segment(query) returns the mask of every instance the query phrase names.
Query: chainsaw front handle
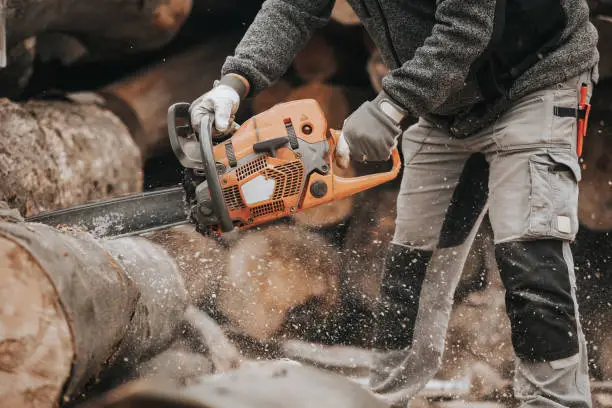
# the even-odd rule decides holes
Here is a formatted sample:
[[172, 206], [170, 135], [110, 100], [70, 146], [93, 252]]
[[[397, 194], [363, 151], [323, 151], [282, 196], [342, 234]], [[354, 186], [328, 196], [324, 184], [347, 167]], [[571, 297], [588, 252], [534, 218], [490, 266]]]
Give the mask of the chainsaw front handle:
[[[337, 176], [333, 174], [332, 179], [334, 199], [344, 198], [360, 192], [377, 186], [383, 184], [396, 178], [401, 170], [401, 159], [397, 147], [392, 150], [391, 156], [392, 164], [392, 168], [387, 172], [348, 178]], [[342, 148], [341, 132], [335, 130], [331, 130], [332, 140], [330, 153], [332, 157], [338, 157], [339, 150]]]
[[231, 232], [234, 228], [233, 223], [229, 215], [228, 209], [226, 205], [220, 180], [217, 171], [216, 163], [213, 150], [212, 138], [214, 118], [213, 114], [203, 115], [200, 125], [199, 141], [203, 164], [206, 175], [206, 180], [210, 194], [214, 213], [218, 218], [220, 227], [223, 232]]

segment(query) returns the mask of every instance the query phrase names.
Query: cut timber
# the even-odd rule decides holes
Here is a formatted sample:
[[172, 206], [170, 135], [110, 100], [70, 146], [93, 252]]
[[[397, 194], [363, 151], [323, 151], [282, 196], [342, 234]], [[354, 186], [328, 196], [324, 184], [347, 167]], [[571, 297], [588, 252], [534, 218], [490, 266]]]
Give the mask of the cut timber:
[[223, 36], [209, 39], [205, 44], [198, 45], [117, 83], [109, 85], [101, 93], [103, 104], [120, 117], [128, 127], [144, 158], [168, 149], [169, 145], [167, 126], [167, 112], [170, 105], [177, 102], [191, 102], [205, 92], [212, 88], [214, 81], [219, 78], [221, 67], [227, 55], [231, 54], [240, 38], [235, 32], [226, 32]]
[[26, 215], [34, 215], [46, 210], [68, 207], [86, 202], [141, 191], [141, 156], [127, 129], [119, 119], [110, 112], [95, 105], [73, 103], [61, 101], [34, 101], [21, 104], [14, 103], [6, 99], [0, 99], [0, 179], [0, 200], [5, 201]]
[[211, 309], [215, 304], [219, 289], [219, 285], [227, 272], [227, 250], [211, 237], [206, 237], [196, 231], [192, 225], [187, 225], [158, 231], [148, 234], [144, 237], [163, 247], [173, 258], [182, 274], [191, 304]]
[[350, 5], [347, 0], [336, 0], [334, 7], [332, 11], [332, 18], [333, 20], [345, 25], [353, 25], [360, 24], [360, 20]]
[[[96, 241], [88, 234], [76, 231], [62, 232], [41, 224], [13, 222], [0, 222], [0, 280], [11, 293], [4, 293], [0, 300], [0, 401], [25, 402], [8, 406], [33, 407], [55, 407], [57, 403], [86, 395], [93, 381], [112, 381], [138, 364], [166, 349], [173, 341], [187, 305], [187, 295], [179, 272], [172, 260], [163, 249], [141, 238], [126, 238], [109, 241]], [[33, 389], [37, 395], [31, 399]]]
[[289, 362], [268, 361], [250, 363], [230, 373], [219, 375], [201, 377], [197, 383], [183, 388], [178, 388], [163, 382], [137, 382], [126, 385], [110, 392], [98, 400], [85, 405], [79, 408], [138, 408], [161, 407], [186, 408], [234, 408], [238, 407], [261, 408], [305, 408], [309, 407], [330, 408], [384, 408], [388, 406], [359, 385], [341, 376], [311, 367], [300, 366]]
[[18, 98], [26, 87], [33, 73], [33, 65], [37, 50], [37, 41], [35, 37], [30, 37], [15, 45], [10, 48], [7, 53], [8, 65], [4, 68], [0, 68], [0, 97]]
[[[247, 232], [231, 250], [227, 275], [220, 290], [217, 306], [220, 312], [230, 320], [230, 324], [238, 331], [259, 341], [267, 341], [280, 332], [292, 309], [309, 304], [315, 309], [303, 312], [306, 324], [314, 324], [318, 319], [322, 319], [337, 306], [338, 261], [336, 252], [322, 237], [299, 228], [287, 226], [271, 226], [263, 230]], [[300, 316], [291, 316], [294, 320], [293, 327], [296, 331], [308, 329], [301, 326]]]
[[612, 81], [608, 80], [601, 83], [595, 89], [592, 100], [593, 107], [590, 118], [588, 134], [584, 141], [584, 161], [582, 179], [580, 184], [579, 215], [580, 222], [585, 226], [594, 231], [601, 231], [612, 230], [612, 122], [609, 117], [612, 110]]
[[59, 32], [72, 35], [82, 41], [91, 52], [112, 54], [118, 52], [133, 52], [157, 48], [169, 42], [180, 28], [191, 10], [192, 0], [127, 0], [123, 1], [93, 0], [85, 2], [77, 0], [25, 0], [9, 2], [7, 13], [7, 41], [9, 48], [25, 39], [46, 32]]
[[74, 346], [68, 321], [57, 296], [55, 288], [43, 269], [29, 253], [12, 241], [0, 236], [0, 309], [0, 399], [5, 407], [54, 407], [60, 399], [62, 387], [69, 376], [74, 354]]

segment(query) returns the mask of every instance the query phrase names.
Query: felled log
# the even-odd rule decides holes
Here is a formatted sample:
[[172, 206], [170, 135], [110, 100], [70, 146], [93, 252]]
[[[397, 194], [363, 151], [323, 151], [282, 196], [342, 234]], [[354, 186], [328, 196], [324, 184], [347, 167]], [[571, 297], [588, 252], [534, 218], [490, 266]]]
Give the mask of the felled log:
[[42, 211], [65, 207], [99, 199], [141, 191], [141, 160], [140, 155], [126, 127], [113, 113], [94, 105], [73, 103], [62, 101], [35, 101], [19, 104], [0, 98], [0, 179], [0, 201], [6, 201], [26, 215], [34, 215]]
[[41, 224], [0, 221], [0, 273], [3, 295], [0, 299], [0, 362], [0, 400], [7, 406], [34, 407], [54, 407], [61, 401], [68, 401], [87, 394], [94, 382], [116, 379], [118, 373], [126, 371], [168, 347], [173, 340], [187, 304], [187, 295], [179, 272], [172, 260], [162, 249], [141, 238], [129, 238], [107, 241], [96, 241], [88, 234], [76, 231], [62, 232]]
[[37, 42], [35, 37], [29, 37], [11, 47], [10, 47], [7, 53], [7, 67], [0, 69], [0, 97], [16, 98], [20, 96], [27, 85], [33, 73], [33, 66], [37, 48]]
[[82, 41], [90, 51], [111, 54], [119, 52], [133, 52], [151, 49], [162, 46], [171, 40], [183, 23], [190, 11], [192, 4], [192, 0], [131, 0], [118, 2], [103, 0], [84, 2], [76, 0], [26, 0], [9, 2], [7, 12], [7, 42], [10, 47], [28, 38], [43, 32], [59, 32], [72, 35]]
[[100, 93], [102, 104], [119, 116], [129, 128], [131, 134], [145, 159], [170, 148], [167, 129], [167, 110], [170, 105], [177, 102], [191, 102], [205, 92], [212, 88], [214, 81], [219, 78], [222, 65], [227, 55], [231, 54], [240, 36], [235, 32], [225, 32], [222, 37], [210, 38], [206, 44], [198, 45], [123, 80], [108, 86]]
[[241, 407], [264, 408], [273, 406], [280, 408], [302, 408], [315, 406], [323, 408], [384, 408], [385, 404], [359, 385], [341, 376], [310, 367], [301, 366], [289, 362], [270, 361], [266, 362], [254, 362], [225, 375], [201, 377], [197, 383], [182, 388], [162, 382], [135, 382], [112, 391], [101, 398], [80, 408], [142, 408], [168, 406], [179, 408], [226, 408]]
[[190, 303], [208, 309], [213, 309], [219, 292], [219, 286], [227, 272], [227, 250], [211, 237], [206, 237], [197, 232], [193, 226], [185, 225], [153, 232], [144, 236], [149, 240], [163, 247], [175, 261], [182, 275], [189, 298]]
[[[337, 307], [338, 261], [336, 252], [322, 237], [299, 228], [288, 226], [271, 226], [260, 231], [245, 232], [239, 242], [231, 249], [228, 266], [228, 273], [221, 285], [217, 305], [218, 310], [229, 320], [229, 324], [236, 331], [259, 341], [267, 341], [282, 332], [293, 330], [297, 332], [306, 330], [325, 317]], [[294, 316], [289, 313], [301, 307]]]

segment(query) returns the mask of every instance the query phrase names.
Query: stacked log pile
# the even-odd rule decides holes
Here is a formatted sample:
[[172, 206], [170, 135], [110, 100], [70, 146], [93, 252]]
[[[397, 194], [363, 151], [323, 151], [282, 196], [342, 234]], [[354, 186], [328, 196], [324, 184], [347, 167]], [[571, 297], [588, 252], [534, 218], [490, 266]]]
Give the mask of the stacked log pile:
[[[322, 406], [380, 407], [367, 391], [327, 371], [336, 371], [360, 383], [367, 374], [372, 327], [384, 252], [393, 235], [398, 181], [244, 233], [233, 243], [202, 236], [189, 225], [158, 231], [136, 238], [97, 241], [85, 231], [26, 223], [14, 212], [0, 210], [0, 406], [67, 407], [84, 402], [90, 407], [161, 406], [232, 406], [297, 405], [316, 397]], [[173, 185], [181, 180], [182, 174], [170, 150], [166, 132], [166, 110], [172, 102], [190, 102], [213, 85], [222, 64], [261, 5], [261, 0], [191, 0], [107, 1], [45, 0], [9, 2], [7, 27], [8, 67], [0, 71], [0, 201], [26, 215], [146, 190], [152, 185]], [[446, 341], [447, 346], [441, 371], [413, 406], [455, 407], [447, 398], [466, 399], [471, 407], [482, 401], [497, 407], [511, 404], [512, 352], [500, 281], [492, 253], [492, 231], [484, 223], [469, 254], [456, 254], [457, 260], [467, 256]], [[609, 299], [612, 292], [611, 232], [612, 167], [611, 162], [612, 58], [606, 39], [612, 35], [609, 2], [592, 0], [593, 20], [601, 35], [601, 80], [594, 93], [591, 126], [586, 140], [580, 203], [581, 232], [574, 246], [580, 299], [594, 380], [612, 380], [612, 350]], [[320, 102], [331, 128], [339, 129], [350, 112], [381, 90], [381, 81], [389, 70], [346, 1], [337, 0], [329, 27], [319, 30], [294, 61], [287, 74], [272, 87], [244, 103], [237, 115], [239, 122], [284, 101], [311, 98]], [[383, 170], [387, 167], [355, 164], [337, 174], [350, 177]], [[612, 406], [603, 382], [593, 396], [597, 406]], [[293, 358], [318, 370], [288, 362], [254, 363], [251, 359]], [[295, 390], [295, 400], [284, 402], [279, 387]]]

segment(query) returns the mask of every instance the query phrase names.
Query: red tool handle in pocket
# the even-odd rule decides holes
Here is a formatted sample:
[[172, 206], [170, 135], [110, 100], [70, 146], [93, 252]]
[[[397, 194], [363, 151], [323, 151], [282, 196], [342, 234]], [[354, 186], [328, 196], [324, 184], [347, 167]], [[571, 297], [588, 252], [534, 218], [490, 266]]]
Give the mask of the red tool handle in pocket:
[[589, 116], [590, 115], [591, 105], [587, 103], [588, 93], [588, 85], [585, 83], [583, 83], [580, 90], [580, 97], [578, 115], [578, 122], [577, 149], [577, 153], [578, 157], [582, 156], [584, 138], [587, 132]]

